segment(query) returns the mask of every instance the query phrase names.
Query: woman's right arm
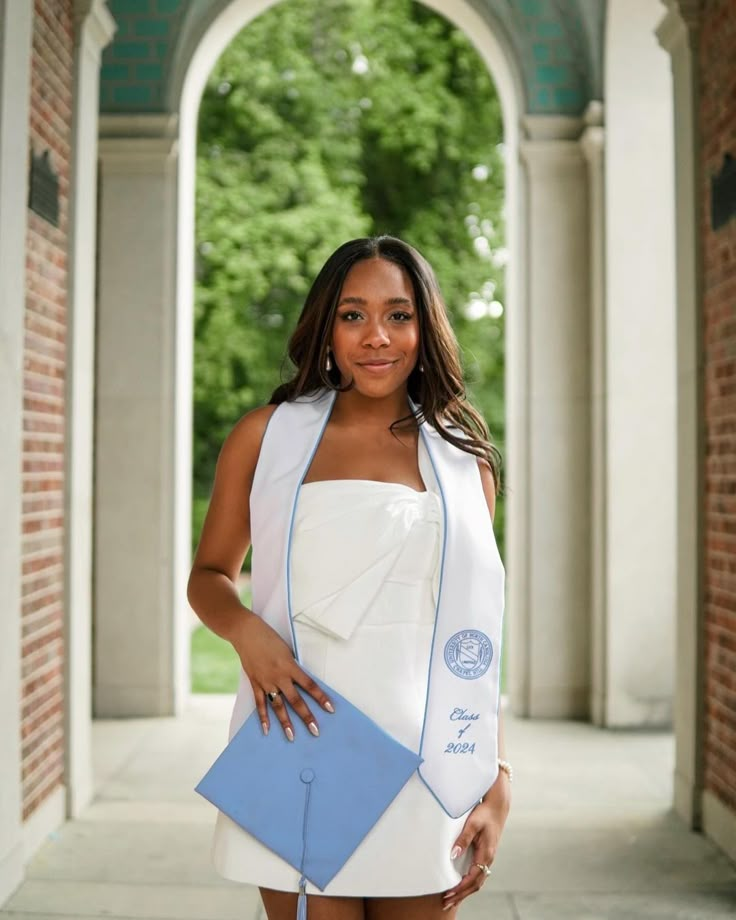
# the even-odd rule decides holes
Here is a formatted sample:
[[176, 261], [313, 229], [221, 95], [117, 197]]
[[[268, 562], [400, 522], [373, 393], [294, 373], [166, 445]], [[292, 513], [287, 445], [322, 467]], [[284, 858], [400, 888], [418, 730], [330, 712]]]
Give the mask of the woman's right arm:
[[251, 541], [250, 524], [250, 493], [261, 444], [269, 418], [277, 406], [267, 405], [249, 412], [239, 420], [223, 443], [217, 461], [213, 488], [187, 587], [187, 595], [191, 606], [205, 625], [221, 637], [231, 642], [238, 634], [248, 611], [241, 603], [236, 586], [241, 569]]
[[[207, 627], [232, 644], [251, 683], [264, 732], [268, 731], [270, 722], [266, 696], [267, 691], [279, 689], [308, 726], [317, 724], [313, 714], [295, 687], [300, 686], [329, 712], [332, 705], [319, 686], [299, 667], [288, 644], [259, 616], [241, 603], [237, 589], [237, 581], [251, 540], [250, 525], [250, 494], [261, 445], [268, 421], [276, 406], [270, 404], [251, 411], [240, 419], [223, 443], [217, 462], [213, 490], [187, 585], [187, 597], [192, 608]], [[293, 739], [293, 731], [287, 707], [278, 698], [274, 710], [287, 736]]]

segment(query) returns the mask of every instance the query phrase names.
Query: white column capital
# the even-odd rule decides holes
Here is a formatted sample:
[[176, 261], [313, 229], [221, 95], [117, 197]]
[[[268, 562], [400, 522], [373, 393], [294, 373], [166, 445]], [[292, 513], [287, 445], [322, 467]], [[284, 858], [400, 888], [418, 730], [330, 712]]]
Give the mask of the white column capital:
[[596, 163], [601, 159], [604, 153], [605, 145], [604, 106], [601, 101], [593, 100], [588, 105], [583, 116], [585, 127], [580, 139], [580, 146], [582, 151], [589, 163]]
[[178, 116], [169, 114], [139, 115], [101, 115], [100, 120], [100, 130], [99, 153], [103, 169], [106, 173], [129, 174], [157, 173], [178, 155]]
[[702, 0], [661, 0], [667, 10], [664, 17], [655, 31], [656, 36], [660, 45], [671, 54], [684, 45], [691, 51], [695, 50], [696, 37], [700, 27], [702, 8]]
[[570, 168], [578, 168], [582, 161], [581, 143], [577, 140], [557, 140], [521, 141], [519, 148], [521, 160], [529, 167], [532, 174], [543, 178]]
[[581, 160], [579, 140], [584, 123], [580, 117], [555, 115], [551, 116], [527, 115], [522, 118], [522, 138], [519, 145], [520, 159], [534, 172], [542, 177], [571, 167], [579, 167]]
[[117, 30], [117, 23], [107, 7], [106, 0], [75, 0], [74, 5], [75, 43], [80, 43], [86, 39], [92, 50], [99, 54], [109, 44]]
[[690, 29], [695, 29], [699, 28], [701, 20], [703, 8], [703, 0], [663, 0], [666, 6], [672, 11], [678, 14]]
[[521, 118], [521, 137], [532, 141], [563, 140], [573, 140], [578, 138], [584, 122], [580, 117], [563, 115], [537, 115], [527, 114]]
[[104, 139], [147, 138], [177, 138], [179, 130], [179, 116], [174, 113], [159, 113], [143, 114], [101, 114], [99, 121], [100, 127], [100, 137]]

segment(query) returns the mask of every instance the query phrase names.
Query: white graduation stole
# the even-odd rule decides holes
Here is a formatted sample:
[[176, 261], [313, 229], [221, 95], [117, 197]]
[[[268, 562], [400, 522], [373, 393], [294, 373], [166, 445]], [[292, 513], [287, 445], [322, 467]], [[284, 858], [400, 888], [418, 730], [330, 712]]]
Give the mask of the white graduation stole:
[[[476, 804], [498, 777], [498, 711], [500, 700], [500, 665], [505, 573], [497, 546], [475, 456], [446, 442], [426, 420], [420, 427], [418, 447], [419, 469], [426, 487], [440, 495], [444, 511], [440, 578], [420, 752], [424, 760], [417, 772], [448, 815], [458, 818]], [[335, 402], [336, 392], [326, 387], [278, 405], [269, 419], [253, 479], [250, 502], [252, 545], [251, 581], [253, 610], [280, 634], [299, 658], [291, 606], [290, 551], [298, 491], [315, 454]], [[413, 412], [419, 411], [412, 399], [408, 399]]]

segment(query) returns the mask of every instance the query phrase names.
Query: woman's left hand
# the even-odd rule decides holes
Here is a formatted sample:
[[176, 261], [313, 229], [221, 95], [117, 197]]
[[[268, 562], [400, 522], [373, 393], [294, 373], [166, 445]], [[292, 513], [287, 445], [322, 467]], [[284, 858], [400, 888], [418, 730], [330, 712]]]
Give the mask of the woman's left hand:
[[444, 910], [448, 909], [458, 904], [469, 895], [480, 890], [488, 877], [477, 864], [491, 865], [495, 857], [498, 844], [510, 807], [510, 780], [504, 771], [500, 770], [496, 781], [482, 801], [470, 811], [460, 835], [455, 842], [453, 849], [454, 858], [459, 858], [469, 846], [473, 847], [473, 863], [458, 884], [444, 894]]

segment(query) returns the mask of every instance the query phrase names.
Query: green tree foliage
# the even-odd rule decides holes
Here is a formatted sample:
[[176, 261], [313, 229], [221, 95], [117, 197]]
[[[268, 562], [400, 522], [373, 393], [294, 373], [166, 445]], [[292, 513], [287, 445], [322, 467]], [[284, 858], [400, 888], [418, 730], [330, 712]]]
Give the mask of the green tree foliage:
[[285, 0], [251, 22], [223, 53], [208, 80], [200, 107], [197, 170], [197, 273], [195, 313], [194, 446], [195, 496], [208, 496], [219, 446], [239, 415], [266, 401], [273, 388], [291, 373], [284, 349], [312, 280], [329, 254], [346, 239], [374, 233], [393, 233], [417, 247], [435, 268], [462, 350], [469, 395], [487, 419], [495, 442], [503, 453], [503, 264], [504, 258], [502, 128], [499, 102], [486, 67], [466, 36], [440, 16], [412, 0]]

